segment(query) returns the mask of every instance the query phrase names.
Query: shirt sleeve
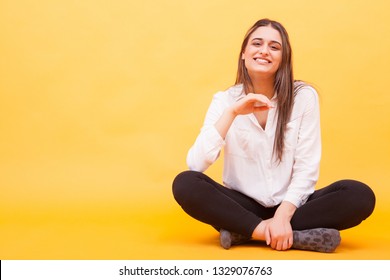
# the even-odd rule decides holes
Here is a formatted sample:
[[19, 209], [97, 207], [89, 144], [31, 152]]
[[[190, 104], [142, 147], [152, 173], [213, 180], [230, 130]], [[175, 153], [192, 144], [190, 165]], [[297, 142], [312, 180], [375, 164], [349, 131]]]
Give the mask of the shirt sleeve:
[[304, 100], [307, 101], [304, 106], [304, 110], [301, 118], [299, 127], [297, 145], [295, 148], [294, 160], [291, 183], [290, 184], [284, 200], [291, 202], [297, 207], [302, 206], [313, 192], [319, 176], [319, 170], [321, 155], [321, 143], [320, 120], [320, 112], [317, 92], [312, 87], [305, 87], [305, 93], [300, 97]]
[[204, 122], [200, 132], [195, 141], [195, 142], [189, 150], [187, 156], [187, 164], [190, 170], [202, 172], [204, 171], [217, 160], [220, 154], [222, 148], [225, 144], [224, 140], [214, 126], [215, 124], [222, 114], [225, 107], [223, 97], [223, 92], [215, 94], [210, 105], [206, 114]]

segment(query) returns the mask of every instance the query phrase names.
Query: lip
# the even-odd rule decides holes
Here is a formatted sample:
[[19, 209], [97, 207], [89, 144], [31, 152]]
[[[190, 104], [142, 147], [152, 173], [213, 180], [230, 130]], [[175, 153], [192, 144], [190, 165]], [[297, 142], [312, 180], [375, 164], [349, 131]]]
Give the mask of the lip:
[[271, 62], [272, 61], [268, 59], [263, 57], [256, 57], [252, 58], [258, 63], [263, 64], [270, 64]]

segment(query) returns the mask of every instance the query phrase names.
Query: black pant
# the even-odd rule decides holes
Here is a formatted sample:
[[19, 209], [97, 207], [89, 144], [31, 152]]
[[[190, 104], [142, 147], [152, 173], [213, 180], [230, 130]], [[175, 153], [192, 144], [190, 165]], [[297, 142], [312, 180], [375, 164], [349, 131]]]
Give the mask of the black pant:
[[[209, 224], [217, 229], [221, 228], [248, 236], [251, 236], [257, 225], [263, 220], [273, 217], [278, 206], [268, 208], [261, 205], [251, 198], [239, 192], [226, 188], [202, 173], [194, 171], [186, 171], [179, 174], [173, 182], [173, 193], [176, 200], [187, 214], [200, 221]], [[366, 185], [360, 182], [352, 180], [341, 180], [321, 189], [317, 190], [311, 195], [306, 203], [297, 209], [292, 218], [291, 223], [293, 230], [301, 230], [313, 228], [332, 228], [341, 230], [353, 227], [359, 224], [373, 213], [375, 205], [375, 196], [372, 190]]]

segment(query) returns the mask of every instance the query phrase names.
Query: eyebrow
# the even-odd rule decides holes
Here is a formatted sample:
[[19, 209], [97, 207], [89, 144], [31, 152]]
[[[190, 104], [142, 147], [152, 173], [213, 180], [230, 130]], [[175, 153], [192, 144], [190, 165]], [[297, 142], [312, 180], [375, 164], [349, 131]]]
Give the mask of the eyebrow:
[[[274, 40], [269, 41], [272, 43], [276, 43], [280, 45], [281, 46], [283, 45], [279, 42]], [[262, 38], [254, 38], [250, 41], [259, 40], [265, 41], [264, 40], [263, 38]]]

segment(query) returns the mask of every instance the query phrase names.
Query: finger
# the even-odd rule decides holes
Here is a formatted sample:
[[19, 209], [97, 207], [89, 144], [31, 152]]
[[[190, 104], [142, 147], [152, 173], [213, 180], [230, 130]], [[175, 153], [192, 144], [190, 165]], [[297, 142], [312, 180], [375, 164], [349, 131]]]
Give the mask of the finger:
[[255, 99], [251, 101], [255, 102], [254, 103], [254, 106], [272, 106], [272, 102], [268, 100]]
[[278, 250], [280, 250], [281, 244], [280, 245], [280, 240], [278, 240], [278, 238], [273, 237], [271, 243], [271, 248]]
[[268, 229], [266, 229], [265, 232], [265, 236], [266, 244], [269, 245], [271, 244], [271, 237], [270, 233]]
[[289, 249], [289, 239], [285, 239], [287, 240], [284, 240], [283, 245], [283, 249], [281, 250], [285, 250]]
[[275, 243], [275, 247], [274, 248], [279, 251], [282, 250], [283, 243], [280, 241], [279, 241]]
[[260, 111], [268, 110], [272, 108], [273, 108], [275, 107], [271, 104], [256, 102], [253, 106], [254, 110], [262, 110]]
[[291, 234], [291, 236], [288, 240], [288, 248], [289, 250], [292, 246], [293, 244], [293, 237]]
[[254, 107], [254, 111], [266, 111], [270, 109], [270, 107], [266, 106], [262, 106], [260, 107]]
[[271, 248], [275, 250], [277, 250], [277, 245], [278, 245], [277, 241], [273, 240], [272, 241], [270, 245]]

